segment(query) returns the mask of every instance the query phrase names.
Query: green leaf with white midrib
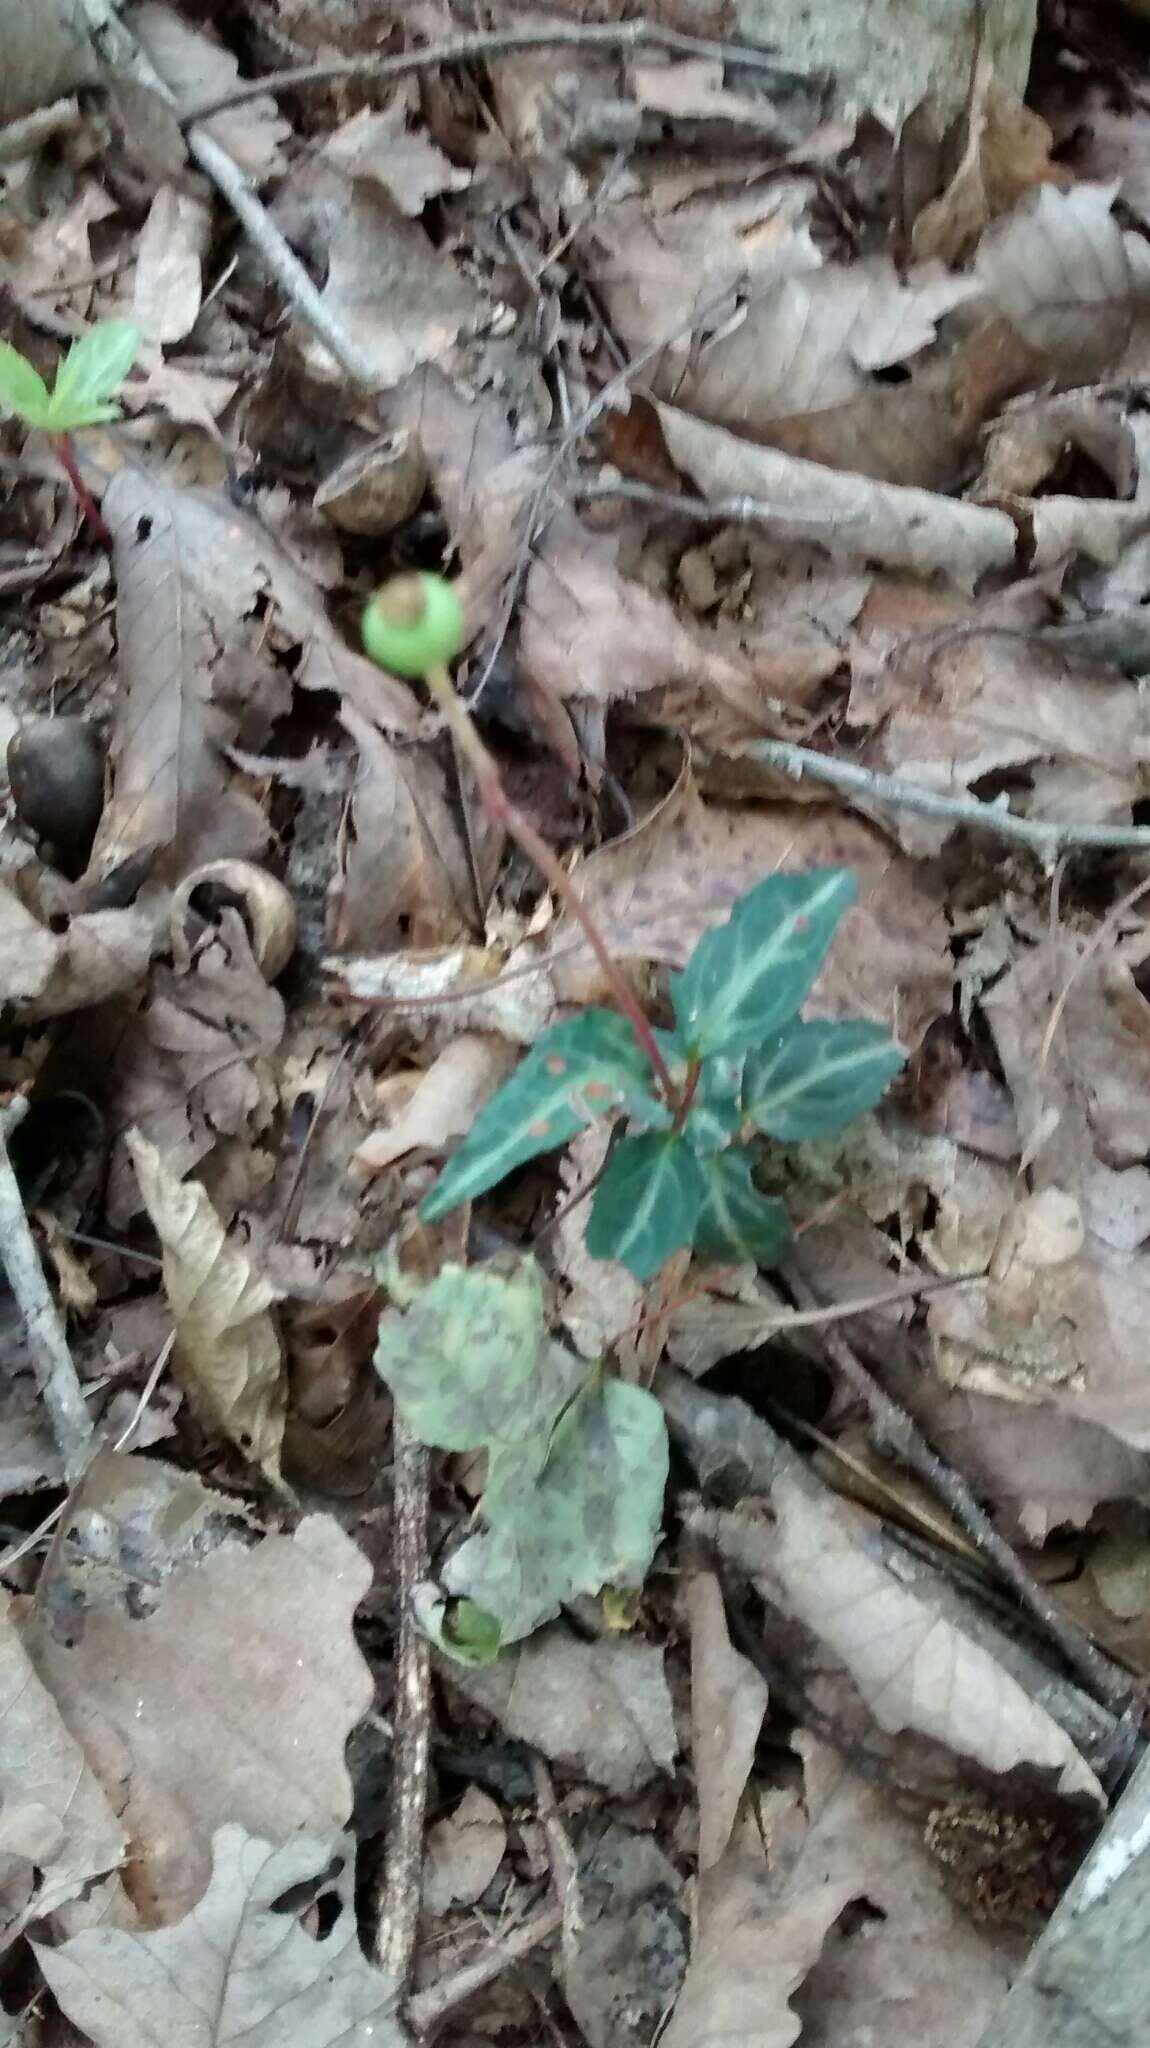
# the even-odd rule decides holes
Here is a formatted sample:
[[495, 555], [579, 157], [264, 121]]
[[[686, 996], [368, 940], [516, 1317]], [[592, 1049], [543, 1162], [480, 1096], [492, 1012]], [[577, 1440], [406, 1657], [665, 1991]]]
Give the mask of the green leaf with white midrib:
[[618, 1260], [639, 1280], [647, 1280], [673, 1252], [690, 1244], [706, 1192], [700, 1163], [680, 1136], [656, 1133], [622, 1139], [615, 1147], [594, 1197], [586, 1232], [586, 1246], [592, 1257]]
[[702, 1161], [706, 1182], [706, 1199], [696, 1227], [694, 1246], [699, 1256], [733, 1263], [748, 1259], [767, 1267], [777, 1264], [789, 1248], [792, 1232], [786, 1208], [780, 1201], [762, 1195], [753, 1184], [751, 1156], [743, 1146]]
[[113, 400], [134, 362], [141, 340], [140, 329], [130, 320], [111, 320], [98, 323], [73, 345], [58, 370], [45, 424], [51, 429], [63, 432], [119, 416], [119, 406]]
[[743, 1109], [762, 1133], [779, 1140], [793, 1142], [833, 1136], [852, 1120], [875, 1107], [889, 1083], [905, 1065], [906, 1053], [880, 1026], [860, 1019], [791, 1023], [772, 1043], [759, 1047], [747, 1058], [743, 1086]]
[[435, 1221], [463, 1202], [482, 1194], [528, 1160], [568, 1142], [599, 1115], [616, 1107], [629, 1091], [650, 1083], [650, 1069], [627, 1020], [613, 1011], [592, 1008], [544, 1033], [510, 1080], [491, 1099], [421, 1205], [423, 1220]]
[[841, 917], [856, 894], [855, 876], [849, 869], [828, 869], [770, 876], [738, 901], [727, 921], [702, 937], [681, 975], [672, 979], [672, 996], [681, 1048], [696, 1058], [747, 1051], [791, 1018], [812, 987]]

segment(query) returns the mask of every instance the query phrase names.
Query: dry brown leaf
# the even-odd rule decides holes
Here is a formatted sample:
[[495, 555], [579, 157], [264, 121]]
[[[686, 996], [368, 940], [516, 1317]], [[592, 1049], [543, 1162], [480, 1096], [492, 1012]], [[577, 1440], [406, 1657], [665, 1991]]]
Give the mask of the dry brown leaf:
[[678, 1745], [661, 1649], [620, 1635], [587, 1642], [574, 1637], [563, 1623], [555, 1623], [502, 1654], [495, 1663], [481, 1668], [442, 1663], [443, 1675], [473, 1703], [497, 1719], [509, 1735], [532, 1744], [548, 1758], [576, 1770], [618, 1797], [629, 1797], [672, 1768]]
[[849, 266], [833, 265], [788, 276], [748, 306], [740, 323], [700, 350], [685, 370], [672, 363], [659, 378], [660, 395], [687, 413], [822, 464], [909, 485], [932, 486], [953, 476], [958, 445], [946, 395], [949, 372], [937, 378], [928, 365], [895, 386], [876, 381], [873, 372], [916, 359], [934, 340], [937, 321], [956, 306], [981, 294], [979, 280], [947, 274], [937, 265], [923, 266], [902, 282], [888, 258], [874, 258]]
[[287, 1401], [280, 1341], [270, 1309], [275, 1293], [237, 1242], [230, 1241], [202, 1185], [182, 1182], [151, 1143], [137, 1131], [128, 1134], [128, 1146], [148, 1212], [162, 1244], [165, 1287], [176, 1328], [176, 1363], [185, 1386], [213, 1423], [273, 1480], [277, 1480]]
[[438, 1152], [466, 1133], [481, 1108], [511, 1072], [517, 1058], [505, 1040], [468, 1031], [447, 1044], [418, 1082], [399, 1112], [385, 1128], [373, 1131], [355, 1150], [348, 1170], [364, 1178], [380, 1172], [413, 1150]]
[[0, 1729], [3, 1735], [0, 1774], [0, 1916], [5, 1940], [10, 1942], [28, 1921], [45, 1919], [67, 1901], [80, 1895], [93, 1878], [118, 1866], [128, 1841], [109, 1800], [30, 1662], [7, 1605], [0, 1619]]
[[1150, 1452], [1135, 1449], [1097, 1424], [1047, 1400], [1003, 1398], [942, 1387], [933, 1376], [924, 1376], [920, 1419], [933, 1444], [961, 1470], [981, 1497], [993, 1503], [1007, 1526], [1030, 1545], [1042, 1545], [1056, 1528], [1084, 1528], [1100, 1502], [1150, 1498]]
[[[578, 872], [579, 884], [615, 955], [622, 960], [653, 960], [681, 968], [703, 932], [727, 915], [735, 899], [770, 872], [826, 865], [849, 865], [859, 878], [859, 901], [847, 914], [811, 999], [811, 1015], [860, 1015], [884, 1022], [904, 1044], [914, 1047], [933, 1018], [949, 1010], [952, 973], [946, 924], [926, 877], [873, 828], [829, 806], [778, 802], [767, 808], [738, 809], [704, 803], [688, 776], [632, 834], [591, 855]], [[579, 943], [565, 918], [555, 930], [552, 972], [557, 994], [564, 1001], [603, 1000], [584, 948], [572, 959], [567, 949]]]
[[[864, 724], [885, 713], [881, 727], [864, 752], [864, 764], [938, 793], [963, 795], [982, 777], [1005, 770], [1028, 771], [1033, 790], [1029, 811], [1038, 818], [1099, 822], [1123, 819], [1142, 793], [1143, 718], [1135, 690], [1116, 684], [1111, 673], [1074, 667], [1042, 642], [1008, 635], [948, 636], [943, 632], [917, 675], [907, 660], [890, 663], [879, 683], [880, 696], [866, 676], [852, 694], [850, 718]], [[903, 812], [890, 822], [907, 852], [936, 852], [955, 828]]]
[[[239, 63], [232, 53], [207, 32], [195, 28], [161, 0], [147, 0], [133, 12], [133, 30], [160, 76], [171, 89], [178, 103], [188, 103], [226, 94], [239, 83]], [[206, 130], [257, 184], [283, 170], [284, 163], [282, 146], [292, 131], [271, 98], [260, 97], [217, 115], [204, 125]]]
[[1096, 464], [1110, 479], [1117, 499], [1131, 498], [1140, 465], [1135, 434], [1121, 407], [1099, 391], [1029, 395], [1007, 406], [987, 430], [982, 470], [973, 491], [978, 499], [992, 502], [1000, 497], [1031, 496], [1054, 472], [1069, 450], [1078, 450]]
[[691, 1640], [691, 1724], [699, 1818], [698, 1869], [702, 1877], [718, 1863], [728, 1848], [754, 1762], [756, 1749], [769, 1697], [766, 1682], [751, 1663], [734, 1649], [729, 1639], [721, 1583], [714, 1573], [699, 1570], [689, 1577], [685, 1593]]
[[663, 341], [681, 358], [696, 325], [721, 326], [734, 310], [736, 289], [764, 292], [789, 275], [816, 269], [821, 261], [806, 222], [817, 187], [809, 176], [780, 177], [717, 194], [681, 190], [684, 181], [662, 180], [656, 171], [643, 198], [627, 194], [612, 204], [595, 205], [587, 230], [590, 276], [616, 330], [625, 335], [634, 355]]
[[1010, 509], [1024, 517], [1030, 526], [1033, 538], [1031, 565], [1035, 570], [1051, 566], [1068, 555], [1080, 554], [1090, 561], [1107, 566], [1114, 564], [1130, 543], [1145, 533], [1150, 523], [1150, 505], [1143, 503], [1124, 503], [1080, 497], [1051, 495], [1011, 505]]
[[407, 378], [386, 400], [388, 421], [415, 435], [426, 455], [433, 485], [463, 567], [457, 584], [470, 639], [491, 623], [522, 543], [529, 504], [546, 476], [551, 457], [532, 440], [517, 448], [505, 409], [488, 394], [472, 401], [440, 371], [430, 366]]
[[469, 929], [474, 895], [467, 858], [454, 815], [446, 801], [440, 767], [427, 755], [399, 752], [371, 721], [349, 706], [344, 709], [343, 722], [360, 751], [346, 828], [340, 838], [340, 868], [329, 893], [327, 928], [328, 942], [338, 950], [365, 950], [392, 944], [403, 934], [419, 949], [460, 937]]
[[999, 1776], [1029, 1765], [1053, 1774], [1060, 1794], [1104, 1803], [1096, 1777], [1064, 1732], [992, 1655], [924, 1596], [901, 1582], [870, 1544], [867, 1514], [828, 1494], [820, 1494], [784, 1466], [770, 1488], [770, 1524], [746, 1516], [719, 1514], [710, 1525], [724, 1558], [755, 1582], [763, 1598], [801, 1623], [836, 1667], [846, 1673], [879, 1728], [887, 1734], [915, 1733]]
[[[367, 1963], [358, 1939], [354, 1899], [355, 1858], [348, 1841], [302, 1835], [280, 1847], [254, 1836], [242, 1824], [228, 1823], [214, 1833], [211, 1881], [202, 1899], [174, 1926], [147, 1933], [92, 1928], [55, 1948], [36, 1944], [42, 1970], [61, 2008], [98, 2048], [155, 2048], [156, 2042], [197, 2042], [204, 2048], [403, 2048], [410, 2038], [399, 2020], [395, 1982]], [[322, 1940], [282, 1904], [298, 1890], [308, 1900], [318, 1893], [329, 1907]]]
[[90, 36], [88, 14], [81, 0], [15, 0], [8, 0], [3, 18], [4, 66], [0, 99], [0, 124], [13, 122], [80, 86], [95, 82], [101, 66]]
[[789, 2003], [820, 1956], [830, 1931], [855, 1893], [850, 1881], [812, 1888], [780, 1909], [769, 1874], [761, 1837], [753, 1821], [745, 1821], [720, 1863], [702, 1880], [698, 1909], [698, 1930], [686, 1979], [669, 2025], [661, 2038], [665, 2048], [790, 2048], [804, 2027]]
[[1112, 212], [1117, 186], [1081, 183], [1064, 192], [1047, 183], [1036, 190], [1010, 216], [990, 229], [979, 245], [975, 268], [997, 310], [1040, 361], [1053, 366], [1065, 382], [1089, 382], [1120, 357], [1129, 336], [1139, 286], [1125, 237]]
[[556, 1001], [549, 961], [530, 943], [517, 948], [502, 962], [488, 949], [457, 946], [420, 955], [407, 951], [355, 958], [328, 958], [324, 969], [347, 994], [359, 1000], [391, 1004], [407, 1018], [425, 1026], [449, 1015], [452, 1029], [495, 1033], [516, 1045], [530, 1045], [555, 1017]]
[[969, 590], [984, 572], [1011, 564], [1017, 543], [1014, 521], [999, 511], [810, 462], [763, 446], [675, 407], [659, 404], [658, 413], [669, 455], [707, 499], [745, 495], [777, 509], [781, 538], [790, 527], [796, 538], [814, 538], [833, 555], [864, 557], [891, 568], [909, 568], [925, 576], [941, 571], [961, 587]]
[[51, 930], [29, 911], [11, 888], [0, 883], [0, 944], [5, 962], [4, 997], [15, 1015], [25, 1022], [66, 1015], [101, 1003], [133, 988], [146, 974], [155, 938], [154, 920], [138, 909], [83, 912], [67, 920], [66, 930]]
[[945, 1887], [946, 1868], [931, 1855], [924, 1839], [931, 1822], [917, 1822], [897, 1810], [888, 1788], [851, 1771], [834, 1751], [803, 1732], [794, 1739], [805, 1760], [801, 1808], [796, 1794], [790, 1811], [766, 1820], [772, 1865], [777, 1855], [783, 1867], [782, 1905], [847, 1882], [869, 1909], [863, 1922], [843, 1921], [808, 1978], [803, 1999], [805, 2030], [812, 2043], [858, 2044], [906, 2039], [919, 2048], [974, 2048], [1011, 1981], [1018, 1938], [972, 1921], [968, 1908]]
[[430, 1827], [426, 1838], [422, 1901], [424, 1911], [437, 1916], [444, 1914], [454, 1905], [474, 1906], [497, 1873], [507, 1847], [507, 1829], [496, 1802], [476, 1786], [470, 1786], [454, 1811]]
[[211, 223], [210, 209], [198, 195], [166, 183], [157, 191], [139, 236], [131, 313], [146, 340], [162, 345], [180, 340], [189, 335], [199, 313], [202, 295], [202, 260], [207, 248]]
[[28, 1643], [37, 1671], [101, 1780], [118, 1788], [134, 1852], [128, 1887], [146, 1925], [164, 1924], [196, 1905], [209, 1879], [212, 1834], [229, 1819], [280, 1843], [310, 1829], [322, 1834], [346, 1824], [353, 1794], [344, 1759], [346, 1736], [372, 1703], [372, 1678], [352, 1636], [352, 1615], [371, 1584], [371, 1566], [331, 1518], [311, 1515], [290, 1536], [268, 1536], [250, 1549], [233, 1542], [170, 1568], [142, 1618], [124, 1586], [119, 1601], [88, 1610], [70, 1645], [44, 1623]]
[[[93, 851], [89, 874], [98, 878], [138, 849], [164, 848], [164, 861], [176, 874], [218, 855], [250, 853], [266, 839], [267, 826], [253, 799], [229, 787], [220, 749], [237, 738], [241, 716], [260, 733], [287, 701], [287, 675], [270, 650], [299, 650], [295, 680], [304, 688], [333, 691], [371, 721], [395, 731], [414, 728], [417, 707], [408, 689], [346, 646], [327, 619], [321, 600], [265, 527], [217, 493], [172, 487], [145, 472], [126, 468], [113, 478], [105, 496], [104, 513], [116, 536], [120, 657], [125, 677], [112, 736], [113, 786]], [[274, 623], [261, 615], [270, 599]]]
[[[435, 249], [424, 230], [401, 212], [381, 186], [344, 169], [325, 157], [307, 161], [278, 193], [273, 212], [290, 239], [305, 238], [327, 254], [323, 300], [383, 389], [396, 385], [422, 365], [445, 357], [463, 332], [474, 329], [484, 305], [479, 293], [445, 251]], [[299, 352], [310, 374], [327, 383], [343, 383], [345, 376], [321, 341], [301, 321], [298, 333]]]
[[611, 1821], [582, 1833], [578, 1871], [567, 1896], [562, 1961], [562, 1982], [565, 1999], [587, 2048], [648, 2048], [681, 1985], [687, 1962], [682, 1878], [651, 1833]]
[[590, 1205], [584, 1196], [603, 1169], [612, 1138], [610, 1122], [603, 1120], [585, 1127], [564, 1150], [559, 1163], [560, 1188], [559, 1219], [554, 1227], [553, 1240], [556, 1264], [568, 1290], [559, 1310], [564, 1325], [581, 1356], [598, 1360], [609, 1346], [622, 1352], [625, 1378], [643, 1307], [644, 1289], [620, 1262], [593, 1257], [586, 1249], [585, 1235]]
[[985, 53], [979, 59], [966, 117], [967, 137], [962, 158], [945, 191], [920, 212], [912, 230], [911, 251], [920, 262], [934, 258], [955, 265], [968, 253], [990, 222], [1011, 208], [1035, 184], [1058, 181], [1060, 176], [1049, 160], [1054, 137], [1048, 124], [1018, 97], [995, 82], [992, 65]]
[[[679, 617], [667, 600], [621, 574], [614, 563], [615, 544], [608, 536], [581, 536], [536, 562], [528, 575], [520, 633], [520, 655], [527, 683], [535, 691], [554, 698], [581, 697], [602, 704], [678, 685], [731, 704], [745, 717], [756, 699], [754, 666], [730, 634], [725, 642], [714, 630]], [[770, 702], [765, 690], [761, 692], [762, 730], [767, 728]]]
[[405, 216], [416, 218], [431, 198], [466, 188], [471, 181], [471, 171], [454, 166], [426, 134], [406, 129], [410, 95], [400, 91], [384, 111], [364, 109], [337, 128], [324, 144], [321, 155], [350, 177], [379, 185]]

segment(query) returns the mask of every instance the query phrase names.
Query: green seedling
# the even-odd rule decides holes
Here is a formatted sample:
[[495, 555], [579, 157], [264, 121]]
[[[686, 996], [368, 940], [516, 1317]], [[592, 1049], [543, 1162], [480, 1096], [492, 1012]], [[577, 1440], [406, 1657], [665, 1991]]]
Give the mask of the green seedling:
[[52, 390], [25, 356], [8, 342], [0, 342], [0, 411], [46, 434], [69, 479], [86, 521], [104, 545], [111, 546], [111, 535], [80, 474], [71, 435], [76, 431], [120, 416], [116, 397], [135, 360], [141, 338], [139, 329], [131, 321], [116, 319], [96, 323], [83, 338], [74, 343], [58, 368]]
[[[857, 887], [852, 872], [838, 868], [769, 876], [737, 900], [726, 922], [705, 934], [670, 987], [674, 1029], [654, 1030], [568, 874], [504, 792], [498, 771], [450, 684], [450, 635], [433, 633], [435, 644], [424, 674], [473, 768], [487, 811], [530, 855], [588, 938], [618, 1007], [592, 1007], [544, 1032], [510, 1080], [492, 1097], [421, 1206], [428, 1222], [492, 1188], [525, 1161], [566, 1144], [598, 1116], [612, 1113], [624, 1126], [594, 1192], [585, 1240], [592, 1256], [621, 1261], [637, 1279], [648, 1280], [671, 1254], [689, 1246], [706, 1259], [776, 1266], [787, 1251], [791, 1228], [784, 1204], [761, 1193], [754, 1178], [762, 1139], [789, 1142], [830, 1136], [876, 1105], [906, 1054], [880, 1026], [863, 1020], [804, 1021], [798, 1016]], [[388, 667], [390, 624], [404, 628], [399, 654], [411, 661], [412, 630], [433, 611], [422, 603], [423, 588], [439, 579], [419, 578], [386, 587], [373, 602], [367, 651]]]
[[383, 1273], [394, 1305], [381, 1316], [375, 1361], [407, 1429], [427, 1446], [484, 1452], [486, 1475], [478, 1532], [469, 1534], [442, 1570], [442, 1590], [423, 1588], [415, 1604], [425, 1630], [447, 1651], [462, 1662], [483, 1663], [549, 1619], [577, 1595], [642, 1586], [658, 1544], [668, 1466], [667, 1429], [660, 1404], [649, 1391], [611, 1377], [549, 1337], [542, 1275], [533, 1260], [524, 1257], [508, 1278], [489, 1269], [447, 1265], [424, 1290], [411, 1290], [396, 1274]]

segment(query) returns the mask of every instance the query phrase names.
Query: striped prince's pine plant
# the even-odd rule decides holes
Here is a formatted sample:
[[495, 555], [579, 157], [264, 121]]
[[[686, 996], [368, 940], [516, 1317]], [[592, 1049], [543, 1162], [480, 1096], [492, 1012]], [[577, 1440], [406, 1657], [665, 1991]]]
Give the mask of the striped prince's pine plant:
[[428, 1221], [490, 1188], [527, 1159], [564, 1144], [599, 1114], [616, 1113], [623, 1126], [593, 1198], [585, 1241], [593, 1256], [621, 1261], [640, 1281], [651, 1277], [670, 1254], [688, 1245], [707, 1258], [777, 1265], [791, 1235], [785, 1208], [754, 1185], [754, 1134], [787, 1141], [827, 1137], [876, 1104], [906, 1055], [880, 1026], [861, 1020], [803, 1021], [798, 1015], [856, 887], [849, 869], [822, 869], [768, 877], [737, 901], [727, 921], [702, 937], [682, 973], [672, 979], [673, 1031], [653, 1033], [661, 1059], [662, 1076], [626, 1018], [606, 1008], [591, 1008], [545, 1032], [507, 1084], [491, 1100], [421, 1206]]
[[456, 591], [439, 577], [423, 573], [394, 579], [370, 599], [361, 624], [365, 651], [382, 667], [424, 682], [445, 715], [492, 822], [520, 844], [582, 929], [615, 999], [616, 1009], [590, 1008], [546, 1031], [506, 1085], [489, 1102], [421, 1206], [427, 1222], [491, 1188], [528, 1159], [563, 1145], [600, 1114], [617, 1115], [623, 1126], [593, 1198], [585, 1241], [593, 1256], [621, 1261], [640, 1281], [649, 1278], [672, 1253], [689, 1245], [707, 1258], [777, 1264], [790, 1238], [786, 1210], [754, 1185], [754, 1134], [787, 1141], [829, 1136], [876, 1103], [904, 1061], [904, 1052], [879, 1025], [860, 1020], [803, 1022], [798, 1016], [856, 887], [852, 872], [839, 868], [770, 875], [736, 902], [726, 922], [704, 935], [672, 987], [674, 1030], [652, 1028], [568, 872], [504, 789], [499, 770], [453, 688], [448, 666], [464, 642], [465, 621]]

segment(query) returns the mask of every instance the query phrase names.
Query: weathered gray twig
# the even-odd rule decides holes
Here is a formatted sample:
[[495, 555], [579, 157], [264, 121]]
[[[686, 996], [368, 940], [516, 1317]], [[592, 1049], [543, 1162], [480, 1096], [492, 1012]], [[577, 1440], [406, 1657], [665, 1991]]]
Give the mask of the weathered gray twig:
[[[353, 342], [268, 214], [249, 179], [225, 149], [197, 123], [195, 112], [184, 116], [189, 152], [228, 202], [291, 305], [312, 328], [348, 376], [367, 391], [378, 389], [379, 379]], [[100, 46], [110, 64], [133, 73], [174, 108], [177, 98], [140, 44], [119, 19], [110, 16], [101, 23]], [[94, 0], [84, 0], [90, 9]]]
[[428, 1452], [396, 1415], [394, 1422], [393, 1554], [395, 1562], [398, 1640], [393, 1728], [394, 1740], [383, 1875], [375, 1937], [376, 1962], [394, 1979], [401, 1998], [411, 1974], [420, 1901], [430, 1733], [430, 1645], [416, 1619], [412, 1600], [416, 1587], [428, 1577]]
[[[1051, 1601], [978, 1503], [962, 1475], [935, 1452], [907, 1412], [887, 1394], [834, 1325], [822, 1325], [818, 1336], [830, 1360], [864, 1403], [883, 1441], [948, 1507], [971, 1539], [1097, 1697], [1120, 1712], [1129, 1704], [1134, 1688], [1129, 1674], [1116, 1665]], [[783, 1271], [787, 1286], [801, 1307], [809, 1310], [820, 1305], [812, 1288], [792, 1261]]]
[[[194, 103], [180, 115], [185, 126], [265, 94], [348, 78], [365, 78], [382, 84], [430, 69], [455, 66], [524, 49], [578, 46], [623, 51], [645, 47], [752, 67], [785, 78], [796, 77], [768, 51], [759, 47], [695, 37], [638, 18], [621, 23], [553, 22], [465, 34], [391, 56], [367, 56], [309, 64], [269, 73]], [[808, 81], [817, 87], [817, 76]]]
[[882, 807], [905, 810], [967, 827], [1022, 846], [1039, 857], [1049, 871], [1061, 854], [1101, 849], [1150, 851], [1150, 827], [1044, 822], [1022, 818], [1010, 812], [1003, 803], [942, 794], [897, 777], [882, 774], [789, 742], [762, 740], [751, 743], [745, 750], [747, 757], [777, 769], [799, 782], [805, 775]]
[[563, 1911], [557, 1904], [551, 1904], [530, 1920], [523, 1923], [495, 1941], [476, 1958], [413, 1996], [407, 2005], [407, 2018], [414, 2031], [420, 2035], [428, 2031], [450, 2011], [498, 1977], [504, 1970], [525, 1957], [560, 1929]]
[[0, 1113], [0, 1260], [25, 1324], [29, 1351], [67, 1480], [74, 1480], [83, 1468], [94, 1430], [71, 1355], [62, 1318], [45, 1279], [7, 1148], [7, 1136], [26, 1114], [27, 1103], [19, 1097]]

